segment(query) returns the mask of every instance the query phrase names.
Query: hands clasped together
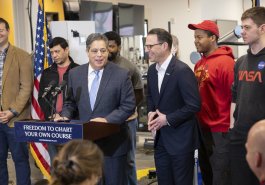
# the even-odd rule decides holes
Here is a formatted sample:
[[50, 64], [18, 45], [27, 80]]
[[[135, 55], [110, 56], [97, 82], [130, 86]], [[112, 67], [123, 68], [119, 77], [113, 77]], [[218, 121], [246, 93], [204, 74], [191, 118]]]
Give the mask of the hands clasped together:
[[148, 130], [152, 132], [153, 136], [155, 135], [156, 131], [163, 127], [167, 125], [167, 120], [166, 115], [162, 113], [157, 109], [155, 112], [149, 112], [148, 115]]

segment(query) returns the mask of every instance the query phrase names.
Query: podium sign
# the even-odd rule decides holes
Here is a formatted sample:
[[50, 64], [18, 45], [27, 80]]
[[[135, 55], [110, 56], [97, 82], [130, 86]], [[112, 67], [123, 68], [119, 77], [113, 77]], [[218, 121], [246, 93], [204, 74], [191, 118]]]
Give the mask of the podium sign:
[[29, 120], [25, 121], [15, 121], [15, 136], [17, 142], [39, 142], [56, 143], [61, 144], [59, 143], [64, 143], [70, 140], [75, 139], [82, 139], [93, 140], [93, 141], [108, 137], [112, 135], [120, 132], [120, 125], [118, 124], [107, 123], [97, 122], [84, 122], [77, 120], [71, 120], [71, 122], [52, 122], [36, 120]]
[[83, 124], [71, 122], [65, 123], [67, 122], [51, 122], [37, 121], [32, 120], [28, 121], [16, 121], [15, 124], [15, 133], [16, 141], [21, 142], [37, 142], [58, 143], [64, 143], [70, 140], [75, 139], [83, 139]]

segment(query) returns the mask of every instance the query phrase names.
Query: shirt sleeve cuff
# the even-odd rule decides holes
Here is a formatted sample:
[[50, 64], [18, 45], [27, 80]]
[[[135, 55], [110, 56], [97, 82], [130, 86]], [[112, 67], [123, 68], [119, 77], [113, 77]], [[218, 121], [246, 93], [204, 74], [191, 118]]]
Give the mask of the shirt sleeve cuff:
[[9, 108], [9, 110], [14, 116], [18, 116], [18, 112], [16, 110]]

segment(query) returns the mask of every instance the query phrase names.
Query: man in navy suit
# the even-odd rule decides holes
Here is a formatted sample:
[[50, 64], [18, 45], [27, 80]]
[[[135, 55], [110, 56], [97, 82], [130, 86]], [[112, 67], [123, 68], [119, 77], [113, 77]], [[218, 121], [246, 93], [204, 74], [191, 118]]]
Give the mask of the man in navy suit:
[[193, 185], [194, 151], [198, 146], [199, 136], [197, 121], [194, 114], [200, 110], [200, 99], [198, 89], [197, 81], [192, 70], [184, 63], [173, 57], [171, 53], [172, 39], [171, 35], [164, 29], [157, 28], [150, 31], [149, 32], [146, 39], [145, 50], [148, 53], [150, 61], [155, 62], [155, 64], [151, 65], [148, 71], [147, 83], [148, 89], [147, 95], [148, 119], [148, 129], [152, 132], [155, 139], [155, 152], [154, 156], [158, 180], [159, 185]]
[[[127, 166], [126, 158], [128, 150], [129, 138], [127, 124], [124, 123], [128, 117], [134, 113], [135, 107], [135, 97], [131, 81], [127, 70], [121, 68], [115, 64], [108, 62], [108, 39], [103, 35], [97, 33], [89, 35], [86, 42], [87, 54], [90, 62], [70, 70], [68, 83], [69, 87], [69, 96], [65, 101], [61, 115], [62, 117], [57, 118], [54, 120], [70, 119], [72, 118], [74, 110], [78, 109], [80, 120], [87, 121], [98, 121], [113, 124], [120, 124], [121, 131], [117, 134], [95, 141], [104, 152], [104, 175], [103, 180], [105, 185], [123, 185], [128, 184], [127, 179], [126, 164]], [[94, 82], [95, 78], [99, 79], [99, 85], [96, 89]], [[92, 99], [93, 94], [96, 94], [95, 103]], [[97, 89], [97, 93], [93, 92]]]

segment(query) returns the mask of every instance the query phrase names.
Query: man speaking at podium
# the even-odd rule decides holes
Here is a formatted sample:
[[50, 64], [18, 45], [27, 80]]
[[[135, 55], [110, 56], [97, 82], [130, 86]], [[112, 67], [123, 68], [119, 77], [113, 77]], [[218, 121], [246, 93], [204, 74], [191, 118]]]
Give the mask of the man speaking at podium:
[[111, 136], [95, 141], [104, 152], [104, 173], [103, 182], [107, 185], [123, 185], [128, 184], [126, 168], [126, 157], [128, 150], [129, 139], [128, 134], [128, 129], [125, 122], [128, 117], [134, 113], [135, 107], [135, 97], [131, 81], [127, 70], [121, 68], [115, 64], [108, 62], [108, 39], [103, 35], [96, 33], [88, 36], [86, 43], [87, 53], [90, 62], [70, 70], [68, 82], [69, 88], [69, 95], [64, 104], [61, 116], [56, 118], [55, 121], [67, 119], [71, 119], [75, 110], [78, 109], [80, 121], [96, 121], [114, 124], [120, 124], [121, 128], [120, 132]]

